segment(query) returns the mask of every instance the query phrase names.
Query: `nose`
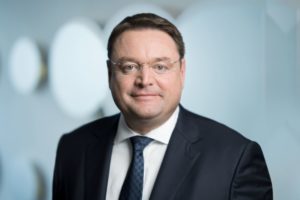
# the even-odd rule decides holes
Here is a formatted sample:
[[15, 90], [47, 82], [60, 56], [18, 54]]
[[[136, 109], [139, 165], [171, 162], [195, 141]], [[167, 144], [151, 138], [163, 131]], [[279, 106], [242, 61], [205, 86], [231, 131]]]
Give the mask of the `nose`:
[[150, 67], [144, 65], [140, 70], [138, 73], [137, 77], [136, 78], [136, 82], [135, 82], [138, 87], [142, 87], [142, 88], [144, 87], [153, 85], [153, 80], [154, 82], [153, 75], [153, 74], [150, 68]]

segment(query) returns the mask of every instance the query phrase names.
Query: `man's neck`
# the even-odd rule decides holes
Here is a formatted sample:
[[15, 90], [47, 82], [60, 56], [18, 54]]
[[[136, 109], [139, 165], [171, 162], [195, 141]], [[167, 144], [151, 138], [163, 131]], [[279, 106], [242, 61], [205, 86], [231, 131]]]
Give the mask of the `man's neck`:
[[163, 124], [168, 120], [169, 120], [176, 110], [180, 108], [176, 107], [176, 109], [171, 112], [167, 115], [163, 117], [159, 118], [151, 119], [143, 119], [137, 118], [139, 119], [132, 117], [128, 117], [124, 116], [125, 121], [128, 127], [134, 131], [142, 135], [145, 135], [151, 131], [159, 127]]

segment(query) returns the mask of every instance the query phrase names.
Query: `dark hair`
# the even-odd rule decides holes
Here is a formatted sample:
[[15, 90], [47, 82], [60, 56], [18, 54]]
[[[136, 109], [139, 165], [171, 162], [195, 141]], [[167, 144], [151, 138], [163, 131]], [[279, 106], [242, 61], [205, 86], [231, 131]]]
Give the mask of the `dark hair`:
[[129, 16], [122, 20], [113, 30], [108, 40], [107, 50], [108, 52], [108, 58], [111, 59], [114, 44], [117, 38], [124, 32], [129, 30], [150, 29], [156, 29], [162, 31], [166, 33], [173, 39], [176, 44], [180, 57], [181, 58], [183, 58], [185, 53], [185, 49], [183, 39], [181, 34], [174, 24], [173, 24], [169, 21], [168, 20], [157, 15], [152, 13], [139, 13], [141, 14], [136, 14], [132, 16]]

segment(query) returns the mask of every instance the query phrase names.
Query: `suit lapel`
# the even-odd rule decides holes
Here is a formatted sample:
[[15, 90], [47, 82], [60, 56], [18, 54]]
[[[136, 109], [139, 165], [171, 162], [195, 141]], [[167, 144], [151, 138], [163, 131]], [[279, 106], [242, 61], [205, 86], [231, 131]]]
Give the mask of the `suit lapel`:
[[[117, 128], [118, 122], [118, 117], [115, 117], [112, 123], [105, 123], [105, 128], [101, 127], [94, 131], [96, 136], [93, 142], [88, 146], [86, 150], [85, 179], [85, 199], [88, 200], [94, 199], [97, 200], [105, 200], [109, 171], [110, 162], [113, 144], [113, 142]], [[102, 132], [97, 134], [97, 130]]]
[[176, 192], [196, 162], [199, 158], [201, 154], [201, 149], [199, 149], [199, 144], [202, 140], [202, 137], [199, 133], [193, 122], [193, 120], [189, 118], [187, 110], [186, 112], [181, 106], [180, 111], [177, 123], [175, 128], [173, 132], [166, 152], [159, 172], [154, 186], [151, 195], [150, 200], [155, 200], [159, 199], [170, 200], [176, 196]]

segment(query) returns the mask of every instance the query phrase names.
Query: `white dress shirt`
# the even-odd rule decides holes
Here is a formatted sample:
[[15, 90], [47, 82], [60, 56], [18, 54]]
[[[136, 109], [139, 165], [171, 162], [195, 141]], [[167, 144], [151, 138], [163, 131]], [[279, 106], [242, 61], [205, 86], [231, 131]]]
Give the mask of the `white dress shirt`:
[[[128, 127], [125, 121], [123, 116], [121, 115], [119, 122], [117, 131], [113, 146], [109, 174], [106, 197], [107, 200], [118, 200], [122, 187], [124, 181], [131, 162], [132, 156], [132, 147], [129, 138], [135, 136], [142, 134], [135, 132]], [[154, 139], [150, 144], [146, 146], [143, 153], [144, 157], [144, 184], [143, 189], [142, 200], [149, 200], [151, 192], [159, 170], [170, 139], [172, 133], [175, 127], [177, 121], [179, 110], [178, 106], [175, 111], [167, 121], [159, 127], [151, 131], [144, 136]]]

